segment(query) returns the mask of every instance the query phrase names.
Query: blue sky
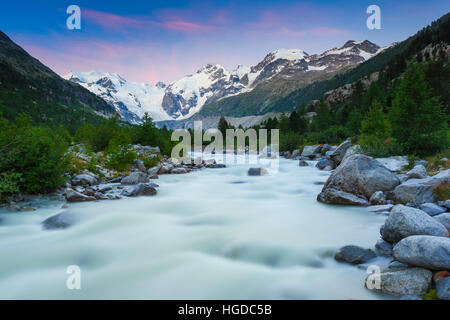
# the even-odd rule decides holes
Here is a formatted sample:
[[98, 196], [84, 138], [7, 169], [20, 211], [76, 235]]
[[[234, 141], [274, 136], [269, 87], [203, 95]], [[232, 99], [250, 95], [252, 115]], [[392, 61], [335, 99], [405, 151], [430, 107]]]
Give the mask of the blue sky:
[[[450, 2], [437, 0], [429, 1], [299, 1], [282, 0], [276, 1], [200, 1], [73, 1], [10, 1], [2, 3], [0, 14], [0, 29], [34, 56], [61, 75], [70, 71], [87, 71], [95, 69], [104, 72], [116, 72], [129, 81], [155, 83], [159, 81], [170, 82], [194, 72], [206, 63], [218, 63], [232, 71], [238, 64], [253, 65], [260, 61], [268, 52], [280, 48], [301, 48], [310, 54], [319, 53], [330, 48], [340, 46], [348, 40], [369, 40], [382, 46], [403, 40], [431, 22], [450, 11]], [[76, 3], [81, 9], [81, 30], [67, 30], [66, 25], [66, 7]], [[366, 26], [366, 9], [371, 3], [381, 7], [381, 30], [369, 30]]]

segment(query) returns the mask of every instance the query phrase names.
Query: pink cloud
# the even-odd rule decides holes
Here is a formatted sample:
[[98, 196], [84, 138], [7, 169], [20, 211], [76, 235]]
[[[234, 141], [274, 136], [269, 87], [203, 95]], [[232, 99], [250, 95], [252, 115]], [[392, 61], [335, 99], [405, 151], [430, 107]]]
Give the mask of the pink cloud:
[[119, 30], [126, 28], [141, 28], [145, 25], [142, 20], [134, 18], [130, 18], [110, 13], [102, 12], [89, 9], [83, 9], [82, 13], [83, 17], [87, 20], [100, 26], [106, 29]]
[[275, 13], [271, 11], [266, 11], [262, 12], [259, 20], [255, 22], [250, 23], [249, 26], [253, 28], [269, 28], [274, 26], [278, 24], [281, 20], [280, 16]]
[[86, 20], [105, 29], [124, 32], [129, 29], [150, 30], [148, 29], [162, 28], [166, 30], [188, 33], [195, 33], [215, 30], [214, 26], [192, 22], [187, 20], [181, 15], [177, 15], [173, 13], [162, 15], [161, 21], [154, 21], [147, 17], [126, 17], [110, 13], [102, 12], [88, 9], [84, 9], [83, 14]]

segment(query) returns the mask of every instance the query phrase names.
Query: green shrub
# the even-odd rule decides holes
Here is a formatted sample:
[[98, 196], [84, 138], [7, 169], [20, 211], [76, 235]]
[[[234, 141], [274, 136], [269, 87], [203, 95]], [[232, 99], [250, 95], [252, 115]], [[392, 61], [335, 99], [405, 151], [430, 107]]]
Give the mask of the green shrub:
[[19, 192], [20, 185], [21, 181], [21, 176], [23, 176], [19, 173], [8, 172], [4, 172], [0, 174], [0, 200], [4, 200], [5, 196], [11, 195], [16, 193]]
[[3, 120], [0, 126], [0, 172], [20, 173], [21, 177], [17, 184], [19, 190], [24, 192], [31, 193], [50, 191], [60, 186], [64, 181], [63, 174], [68, 168], [68, 162], [65, 154], [68, 146], [64, 138], [58, 135], [56, 131], [48, 128], [31, 126], [31, 120], [28, 116], [20, 115], [11, 126]]
[[130, 146], [120, 146], [113, 150], [108, 153], [108, 159], [105, 165], [109, 168], [120, 172], [128, 170], [133, 163], [137, 159], [137, 154], [128, 147]]

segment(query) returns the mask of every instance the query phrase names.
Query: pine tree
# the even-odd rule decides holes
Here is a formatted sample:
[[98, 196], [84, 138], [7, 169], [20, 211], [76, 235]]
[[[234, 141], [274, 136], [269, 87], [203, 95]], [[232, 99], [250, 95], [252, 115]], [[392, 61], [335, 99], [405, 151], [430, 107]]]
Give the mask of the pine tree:
[[413, 64], [406, 71], [396, 91], [390, 112], [390, 116], [392, 125], [392, 134], [402, 148], [404, 152], [409, 154], [424, 155], [433, 153], [439, 151], [448, 147], [449, 143], [447, 136], [447, 115], [443, 112], [441, 103], [437, 97], [433, 97], [429, 87], [425, 79], [424, 73], [420, 65]]

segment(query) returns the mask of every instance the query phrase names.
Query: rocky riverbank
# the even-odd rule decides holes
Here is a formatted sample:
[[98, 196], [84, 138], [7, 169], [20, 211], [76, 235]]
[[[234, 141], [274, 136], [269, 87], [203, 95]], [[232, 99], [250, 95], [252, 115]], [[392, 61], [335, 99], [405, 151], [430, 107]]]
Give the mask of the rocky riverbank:
[[302, 152], [295, 150], [291, 153], [284, 153], [283, 156], [299, 161], [299, 166], [308, 166], [311, 160], [317, 160], [316, 167], [322, 170], [333, 171], [316, 200], [328, 204], [366, 206], [369, 213], [386, 215], [387, 219], [380, 229], [380, 238], [373, 248], [363, 248], [352, 245], [342, 247], [335, 255], [336, 260], [345, 263], [368, 266], [379, 255], [387, 258], [391, 261], [387, 267], [373, 269], [365, 281], [366, 288], [405, 299], [450, 299], [450, 200], [444, 198], [448, 193], [450, 182], [450, 170], [442, 168], [429, 177], [425, 166], [427, 161], [421, 160], [415, 161], [413, 168], [409, 170], [404, 169], [410, 164], [405, 157], [396, 157], [376, 159], [359, 153], [358, 146], [352, 146], [349, 140], [338, 146], [320, 145], [305, 147]]
[[[219, 164], [213, 159], [193, 159], [188, 163], [180, 162], [176, 159], [170, 158], [161, 154], [158, 147], [135, 145], [131, 148], [139, 157], [149, 159], [156, 159], [156, 165], [148, 168], [141, 159], [136, 159], [128, 171], [120, 172], [107, 168], [104, 162], [99, 162], [91, 169], [82, 169], [74, 173], [65, 173], [66, 183], [64, 187], [50, 194], [40, 195], [27, 195], [17, 194], [10, 198], [4, 206], [11, 211], [33, 211], [40, 207], [40, 203], [46, 200], [57, 200], [70, 203], [75, 202], [112, 200], [118, 200], [124, 197], [149, 196], [156, 196], [158, 186], [156, 182], [160, 174], [186, 174], [196, 170], [207, 168], [224, 168], [225, 164]], [[72, 159], [77, 163], [88, 165], [96, 155], [87, 153], [83, 146], [74, 146], [70, 151]]]

